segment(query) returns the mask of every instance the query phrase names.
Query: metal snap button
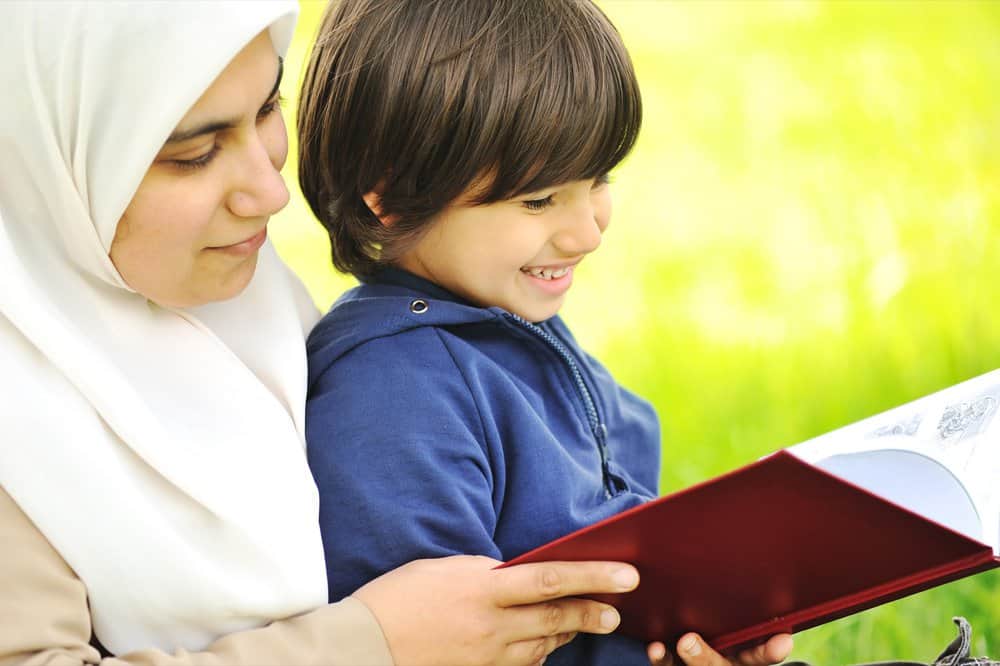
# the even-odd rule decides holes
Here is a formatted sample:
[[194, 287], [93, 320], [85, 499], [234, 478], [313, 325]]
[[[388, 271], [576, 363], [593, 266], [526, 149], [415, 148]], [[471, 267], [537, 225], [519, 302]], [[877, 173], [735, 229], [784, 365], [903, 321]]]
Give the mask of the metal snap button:
[[418, 315], [427, 312], [429, 307], [426, 301], [420, 299], [416, 299], [411, 302], [409, 308], [411, 312]]

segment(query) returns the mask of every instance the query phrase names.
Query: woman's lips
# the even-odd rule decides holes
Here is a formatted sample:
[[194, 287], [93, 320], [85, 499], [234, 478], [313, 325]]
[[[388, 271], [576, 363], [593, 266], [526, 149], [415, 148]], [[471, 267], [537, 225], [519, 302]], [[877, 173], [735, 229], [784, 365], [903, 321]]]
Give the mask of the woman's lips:
[[209, 250], [242, 257], [251, 255], [261, 248], [267, 238], [267, 230], [266, 226], [260, 232], [245, 240], [231, 245], [212, 247], [206, 248]]

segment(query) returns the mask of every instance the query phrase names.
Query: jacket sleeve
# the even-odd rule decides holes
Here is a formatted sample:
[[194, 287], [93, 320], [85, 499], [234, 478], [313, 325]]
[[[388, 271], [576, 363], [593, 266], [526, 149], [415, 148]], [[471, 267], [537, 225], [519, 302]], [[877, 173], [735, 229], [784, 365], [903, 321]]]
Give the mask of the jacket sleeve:
[[202, 652], [179, 651], [173, 654], [151, 649], [103, 659], [91, 643], [91, 624], [85, 586], [7, 493], [0, 487], [0, 666], [19, 665], [77, 666], [99, 664], [106, 666], [214, 666], [250, 664], [312, 664], [328, 666], [391, 665], [392, 661], [387, 645], [375, 618], [361, 602], [353, 598], [259, 628], [222, 637]]
[[320, 522], [326, 556], [330, 598], [336, 598], [387, 571], [415, 559], [464, 554], [502, 558], [493, 538], [501, 490], [493, 470], [503, 465], [493, 459], [484, 441], [482, 419], [466, 381], [436, 329], [427, 327], [365, 342], [316, 373], [323, 350], [313, 352], [314, 378], [307, 402], [306, 432], [309, 461], [320, 494]]

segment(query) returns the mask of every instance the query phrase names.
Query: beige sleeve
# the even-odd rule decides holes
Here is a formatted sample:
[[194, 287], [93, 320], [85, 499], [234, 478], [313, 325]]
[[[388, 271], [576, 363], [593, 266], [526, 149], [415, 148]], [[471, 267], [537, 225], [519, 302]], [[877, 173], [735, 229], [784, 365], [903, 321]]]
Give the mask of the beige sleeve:
[[201, 653], [181, 651], [173, 654], [151, 649], [102, 660], [97, 650], [90, 645], [91, 625], [85, 586], [7, 493], [0, 487], [0, 666], [21, 665], [74, 666], [96, 664], [107, 666], [201, 666], [247, 665], [392, 666], [392, 661], [385, 639], [375, 618], [364, 604], [353, 598], [260, 628], [232, 634], [219, 639]]

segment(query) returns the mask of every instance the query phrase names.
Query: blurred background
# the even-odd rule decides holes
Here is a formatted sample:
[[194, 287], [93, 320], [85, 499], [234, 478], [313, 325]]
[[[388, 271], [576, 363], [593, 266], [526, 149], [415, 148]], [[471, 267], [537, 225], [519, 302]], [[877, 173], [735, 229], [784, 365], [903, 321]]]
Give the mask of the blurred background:
[[[620, 30], [634, 60], [644, 95], [644, 126], [636, 151], [612, 174], [615, 214], [601, 250], [582, 263], [563, 314], [585, 347], [604, 361], [622, 383], [655, 403], [663, 423], [662, 493], [671, 492], [754, 460], [760, 456], [1000, 366], [1000, 314], [993, 313], [1000, 269], [1000, 2], [993, 0], [607, 0], [599, 3]], [[1000, 658], [1000, 571], [956, 582], [798, 635], [794, 656], [821, 666], [890, 659], [932, 660], [954, 636], [951, 616], [966, 615], [974, 625], [973, 652]], [[295, 190], [292, 203], [269, 228], [279, 251], [305, 281], [323, 310], [353, 281], [332, 271], [325, 234]], [[291, 131], [301, 68], [324, 5], [306, 0], [282, 85]], [[295, 183], [294, 140], [286, 178]], [[781, 525], [770, 525], [775, 546], [781, 548]]]

